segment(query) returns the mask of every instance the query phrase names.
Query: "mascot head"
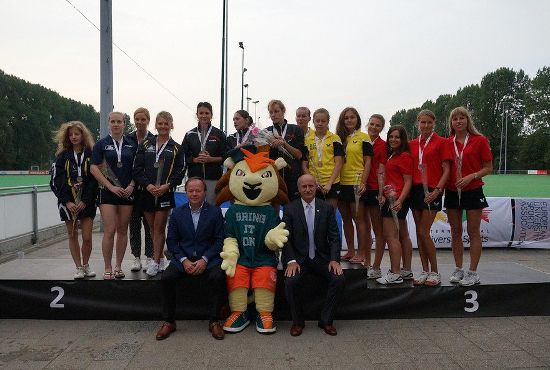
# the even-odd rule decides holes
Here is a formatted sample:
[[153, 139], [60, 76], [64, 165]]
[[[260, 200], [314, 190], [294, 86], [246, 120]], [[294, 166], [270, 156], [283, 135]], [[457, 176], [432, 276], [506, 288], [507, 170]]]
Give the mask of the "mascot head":
[[264, 151], [256, 152], [256, 147], [252, 146], [247, 147], [234, 150], [231, 155], [223, 164], [229, 169], [218, 182], [216, 188], [219, 193], [216, 199], [216, 204], [219, 205], [225, 201], [234, 199], [236, 203], [244, 204], [252, 206], [256, 206], [268, 204], [284, 204], [288, 202], [287, 190], [286, 186], [278, 171], [287, 165], [283, 158], [279, 158], [274, 161], [268, 157], [268, 152]]

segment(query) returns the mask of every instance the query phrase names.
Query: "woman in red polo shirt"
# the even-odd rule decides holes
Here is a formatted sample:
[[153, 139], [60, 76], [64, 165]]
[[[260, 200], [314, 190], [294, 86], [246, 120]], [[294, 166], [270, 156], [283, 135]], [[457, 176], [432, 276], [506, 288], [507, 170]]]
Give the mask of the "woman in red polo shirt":
[[442, 208], [442, 198], [443, 190], [449, 176], [452, 157], [447, 139], [440, 137], [434, 130], [436, 118], [433, 112], [429, 110], [422, 110], [417, 117], [417, 127], [420, 133], [419, 137], [410, 141], [409, 145], [413, 159], [413, 185], [411, 191], [411, 207], [416, 227], [417, 242], [422, 266], [422, 272], [414, 281], [414, 285], [422, 285], [435, 286], [440, 284], [441, 277], [438, 271], [435, 245], [430, 234], [430, 230], [436, 215]]
[[[449, 280], [453, 283], [458, 283], [463, 286], [469, 286], [480, 283], [480, 279], [477, 273], [477, 267], [480, 259], [482, 247], [480, 229], [482, 209], [488, 206], [482, 187], [483, 183], [482, 177], [492, 172], [492, 155], [488, 140], [483, 135], [479, 133], [475, 127], [469, 111], [463, 107], [457, 107], [451, 111], [449, 118], [450, 138], [450, 145], [454, 153], [454, 159], [451, 163], [450, 177], [446, 189], [445, 204], [451, 229], [452, 241], [452, 248], [456, 266], [456, 270], [452, 273]], [[463, 256], [464, 248], [462, 240], [462, 213], [466, 210], [467, 230], [470, 242], [470, 268], [466, 274], [463, 269]]]
[[[384, 172], [384, 195], [379, 199], [383, 204], [382, 211], [384, 236], [387, 242], [390, 256], [391, 269], [386, 275], [376, 280], [379, 284], [396, 284], [403, 283], [402, 272], [400, 268], [401, 258], [403, 258], [403, 270], [411, 271], [412, 245], [408, 232], [406, 218], [409, 208], [409, 194], [412, 182], [413, 166], [413, 160], [409, 150], [407, 135], [404, 127], [400, 125], [390, 127], [388, 132], [386, 145], [388, 157]], [[395, 218], [398, 218], [397, 224]]]
[[367, 274], [367, 279], [376, 279], [382, 276], [380, 267], [384, 252], [386, 242], [383, 233], [382, 220], [379, 203], [379, 200], [382, 196], [383, 189], [379, 186], [379, 172], [383, 170], [387, 159], [386, 142], [379, 136], [385, 125], [385, 120], [383, 116], [379, 114], [373, 114], [369, 120], [367, 128], [372, 144], [374, 154], [371, 161], [371, 166], [367, 181], [366, 191], [361, 195], [361, 201], [365, 204], [370, 220], [375, 238], [375, 253], [372, 268], [368, 269]]

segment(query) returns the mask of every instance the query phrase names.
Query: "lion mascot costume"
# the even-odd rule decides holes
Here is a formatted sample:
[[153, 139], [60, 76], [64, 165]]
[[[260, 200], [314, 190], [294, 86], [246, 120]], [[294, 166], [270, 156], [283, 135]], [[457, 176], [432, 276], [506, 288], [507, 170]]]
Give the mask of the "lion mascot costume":
[[253, 146], [234, 149], [224, 163], [228, 170], [218, 182], [216, 189], [218, 193], [216, 201], [218, 205], [228, 200], [235, 200], [225, 213], [225, 238], [221, 256], [223, 260], [221, 267], [226, 273], [231, 313], [224, 324], [224, 331], [231, 333], [241, 332], [251, 321], [247, 310], [248, 290], [252, 289], [257, 312], [256, 321], [256, 328], [259, 333], [270, 334], [276, 331], [272, 316], [276, 286], [278, 258], [277, 253], [287, 241], [289, 234], [272, 205], [284, 204], [288, 202], [286, 186], [278, 171], [287, 165], [282, 157], [274, 161], [268, 157], [268, 153]]

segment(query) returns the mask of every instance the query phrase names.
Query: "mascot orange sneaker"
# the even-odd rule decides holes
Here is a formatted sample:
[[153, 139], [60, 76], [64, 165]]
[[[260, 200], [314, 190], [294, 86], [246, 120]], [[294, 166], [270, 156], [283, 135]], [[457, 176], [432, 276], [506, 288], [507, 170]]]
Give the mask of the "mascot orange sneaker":
[[256, 317], [256, 330], [260, 333], [264, 334], [275, 333], [276, 331], [276, 327], [274, 327], [274, 324], [272, 314], [269, 312], [260, 312]]

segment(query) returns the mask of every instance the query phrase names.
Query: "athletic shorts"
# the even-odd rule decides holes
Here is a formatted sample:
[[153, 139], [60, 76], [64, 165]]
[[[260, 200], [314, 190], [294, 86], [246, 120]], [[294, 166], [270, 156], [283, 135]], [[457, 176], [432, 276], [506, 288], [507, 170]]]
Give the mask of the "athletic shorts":
[[379, 206], [378, 196], [379, 192], [378, 190], [366, 190], [362, 195], [360, 199], [366, 206]]
[[[410, 198], [406, 198], [403, 203], [401, 209], [397, 212], [398, 219], [402, 220], [406, 219], [406, 217], [410, 207]], [[391, 211], [389, 207], [389, 201], [387, 198], [382, 208], [381, 213], [382, 217], [387, 217], [392, 218], [393, 216]]]
[[99, 190], [97, 200], [97, 205], [107, 204], [114, 205], [133, 205], [134, 201], [134, 197], [133, 193], [129, 198], [122, 198], [116, 195], [108, 190], [104, 188]]
[[167, 210], [175, 207], [175, 202], [174, 193], [169, 191], [164, 194], [155, 201], [155, 197], [151, 193], [147, 191], [142, 191], [136, 196], [135, 203], [142, 211], [147, 212], [151, 212], [163, 210]]
[[[96, 211], [97, 209], [96, 205], [92, 203], [91, 205], [87, 205], [77, 216], [77, 219], [81, 219], [88, 218], [94, 219], [96, 215]], [[60, 213], [60, 217], [61, 221], [72, 221], [73, 219], [71, 212], [68, 210], [66, 206], [62, 204], [58, 204], [59, 211]]]
[[316, 197], [323, 199], [337, 199], [339, 198], [340, 188], [340, 183], [336, 183], [332, 185], [330, 190], [327, 194], [323, 194], [320, 190], [317, 190], [316, 195]]
[[[412, 186], [411, 191], [410, 199], [411, 199], [410, 205], [411, 209], [416, 210], [428, 210], [428, 204], [424, 202], [425, 195], [424, 193], [424, 189], [422, 184], [417, 184]], [[440, 192], [438, 196], [430, 203], [430, 210], [441, 211], [443, 203], [442, 200], [442, 193]], [[428, 189], [430, 192], [434, 190], [434, 188], [428, 187]]]
[[452, 209], [462, 209], [464, 210], [481, 209], [488, 207], [485, 195], [484, 195], [482, 186], [468, 191], [462, 191], [460, 203], [458, 197], [458, 192], [452, 191], [447, 189], [445, 192], [445, 198], [444, 202], [445, 208]]
[[354, 203], [355, 201], [355, 192], [354, 185], [340, 185], [340, 192], [338, 196], [338, 200], [341, 201], [350, 203]]
[[252, 268], [237, 264], [234, 277], [227, 277], [227, 283], [228, 293], [238, 288], [254, 289], [259, 288], [264, 288], [274, 293], [276, 289], [277, 275], [277, 271], [276, 267], [268, 266], [261, 266]]

